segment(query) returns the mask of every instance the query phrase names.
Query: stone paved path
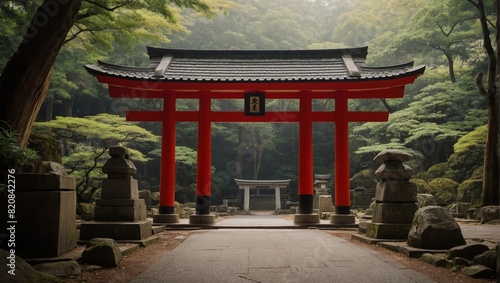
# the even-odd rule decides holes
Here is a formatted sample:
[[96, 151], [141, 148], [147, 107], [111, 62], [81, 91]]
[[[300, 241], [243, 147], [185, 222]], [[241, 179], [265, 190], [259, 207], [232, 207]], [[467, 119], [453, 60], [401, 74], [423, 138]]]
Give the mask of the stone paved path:
[[[370, 249], [351, 244], [347, 241], [316, 229], [220, 229], [192, 235], [172, 252], [168, 253], [131, 282], [140, 283], [163, 282], [300, 282], [367, 282], [371, 283], [382, 282], [433, 282], [429, 277], [406, 268], [391, 258]], [[273, 225], [284, 220], [283, 218], [266, 216], [265, 220], [259, 219]]]

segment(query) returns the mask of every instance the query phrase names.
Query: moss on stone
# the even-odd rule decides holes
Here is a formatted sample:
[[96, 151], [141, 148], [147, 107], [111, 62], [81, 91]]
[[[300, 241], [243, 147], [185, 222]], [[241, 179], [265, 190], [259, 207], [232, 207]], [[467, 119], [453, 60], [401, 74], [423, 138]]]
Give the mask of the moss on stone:
[[463, 202], [470, 203], [474, 207], [480, 207], [481, 203], [481, 197], [483, 186], [483, 181], [481, 180], [467, 180], [463, 182], [462, 182], [458, 188], [457, 199], [458, 201]]
[[456, 201], [459, 184], [453, 180], [446, 178], [437, 178], [429, 182], [430, 189], [430, 193], [434, 195], [437, 204], [444, 206], [448, 205]]
[[443, 177], [446, 172], [448, 169], [447, 163], [445, 162], [443, 163], [439, 163], [432, 166], [427, 170], [427, 176], [429, 180], [433, 180], [434, 179]]
[[32, 134], [29, 139], [28, 147], [37, 151], [38, 154], [43, 161], [52, 161], [57, 163], [62, 164], [62, 159], [61, 148], [59, 142], [49, 135], [43, 134]]
[[373, 169], [366, 169], [357, 173], [352, 177], [350, 181], [350, 185], [351, 189], [354, 189], [358, 187], [363, 187], [367, 189], [375, 188], [377, 183], [377, 178]]
[[428, 193], [429, 191], [429, 185], [425, 180], [421, 179], [412, 179], [409, 181], [415, 184], [416, 184], [417, 188], [417, 193], [421, 194], [424, 193]]

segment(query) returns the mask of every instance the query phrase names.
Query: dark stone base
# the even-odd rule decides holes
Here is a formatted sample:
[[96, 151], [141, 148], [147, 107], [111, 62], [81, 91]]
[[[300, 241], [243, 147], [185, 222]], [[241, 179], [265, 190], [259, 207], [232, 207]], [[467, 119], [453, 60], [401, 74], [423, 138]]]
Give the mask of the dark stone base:
[[131, 221], [133, 222], [138, 221], [142, 221], [146, 220], [146, 208], [145, 203], [143, 199], [100, 199], [96, 201], [95, 214], [94, 221]]
[[367, 237], [378, 239], [408, 239], [408, 234], [412, 225], [413, 224], [396, 224], [378, 223], [374, 223], [368, 222], [366, 225], [366, 233]]
[[93, 238], [111, 238], [115, 240], [142, 240], [147, 238], [152, 235], [152, 227], [150, 221], [128, 222], [100, 222], [92, 221], [90, 222], [82, 223], [80, 227], [80, 240], [89, 240]]
[[335, 206], [335, 213], [338, 214], [344, 214], [346, 215], [351, 214], [350, 207], [351, 206]]
[[210, 196], [196, 196], [196, 214], [202, 215], [206, 215], [210, 214]]
[[377, 223], [403, 223], [405, 224], [412, 223], [415, 213], [418, 209], [418, 204], [414, 203], [376, 203], [373, 211], [372, 218], [372, 222]]
[[311, 195], [300, 195], [298, 196], [299, 200], [299, 214], [312, 214], [313, 212], [313, 203], [314, 197], [311, 193]]

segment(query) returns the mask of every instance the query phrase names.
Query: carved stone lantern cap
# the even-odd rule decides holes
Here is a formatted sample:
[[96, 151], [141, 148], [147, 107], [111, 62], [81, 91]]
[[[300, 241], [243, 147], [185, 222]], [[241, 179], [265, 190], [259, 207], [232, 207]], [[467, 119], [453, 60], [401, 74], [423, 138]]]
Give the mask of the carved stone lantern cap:
[[132, 175], [136, 174], [137, 170], [135, 166], [129, 158], [129, 152], [126, 148], [120, 147], [113, 147], [109, 149], [109, 153], [111, 156], [104, 165], [102, 169], [103, 173], [108, 174], [108, 178], [115, 179], [125, 179], [132, 178]]
[[411, 160], [412, 156], [411, 154], [407, 153], [404, 151], [396, 149], [387, 149], [382, 151], [372, 160], [382, 163], [388, 161], [396, 161], [405, 162]]

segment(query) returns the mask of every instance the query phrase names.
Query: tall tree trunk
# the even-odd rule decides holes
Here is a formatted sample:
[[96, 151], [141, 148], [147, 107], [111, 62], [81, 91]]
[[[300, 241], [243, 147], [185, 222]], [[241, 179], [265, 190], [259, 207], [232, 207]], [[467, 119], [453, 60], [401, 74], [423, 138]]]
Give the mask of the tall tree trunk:
[[453, 56], [447, 52], [444, 52], [446, 58], [447, 58], [449, 70], [449, 74], [450, 80], [452, 83], [456, 83], [456, 78], [454, 70], [454, 63]]
[[47, 121], [51, 121], [53, 116], [53, 106], [54, 104], [53, 99], [47, 99], [45, 102], [45, 116], [44, 120]]
[[10, 128], [19, 134], [20, 142], [22, 146], [26, 145], [34, 122], [46, 95], [56, 58], [68, 34], [76, 19], [82, 0], [45, 0], [33, 17], [30, 25], [22, 43], [6, 65], [0, 77], [0, 92], [2, 104], [0, 106], [0, 120], [6, 121]]
[[499, 102], [500, 90], [497, 85], [498, 81], [497, 76], [500, 68], [498, 59], [500, 50], [498, 48], [500, 37], [500, 31], [498, 27], [500, 27], [500, 0], [495, 0], [496, 14], [496, 31], [495, 40], [497, 47], [495, 52], [492, 44], [483, 0], [479, 0], [475, 2], [472, 0], [467, 1], [475, 6], [478, 11], [483, 33], [483, 44], [489, 59], [486, 87], [483, 84], [483, 74], [479, 73], [476, 79], [476, 84], [480, 93], [485, 100], [488, 111], [488, 130], [485, 148], [484, 163], [484, 172], [483, 189], [481, 202], [481, 206], [496, 205], [500, 205], [500, 164], [499, 160], [500, 156], [500, 141], [499, 137], [500, 133], [500, 112]]

